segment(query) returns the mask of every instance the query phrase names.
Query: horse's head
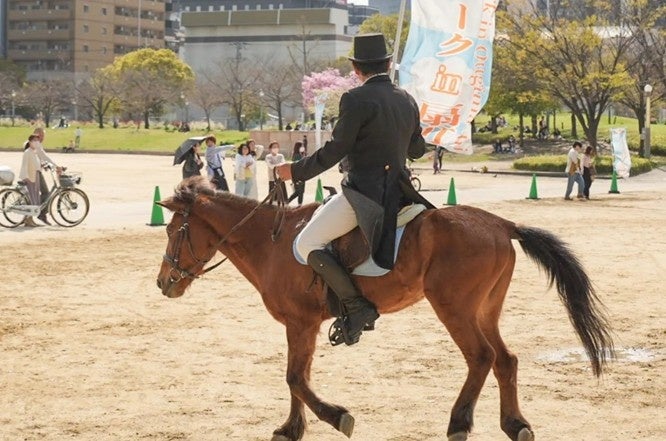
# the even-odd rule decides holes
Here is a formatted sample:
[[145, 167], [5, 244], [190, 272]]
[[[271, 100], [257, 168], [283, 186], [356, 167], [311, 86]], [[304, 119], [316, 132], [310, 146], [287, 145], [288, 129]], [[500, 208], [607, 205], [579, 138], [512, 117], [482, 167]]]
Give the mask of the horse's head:
[[217, 251], [216, 246], [219, 238], [208, 223], [202, 218], [195, 214], [195, 207], [200, 194], [214, 194], [214, 190], [207, 184], [204, 178], [198, 177], [183, 181], [176, 189], [176, 194], [172, 197], [157, 203], [175, 213], [166, 228], [168, 241], [166, 249], [157, 279], [157, 285], [165, 296], [172, 298], [180, 297], [193, 280], [203, 274], [206, 263], [211, 260]]

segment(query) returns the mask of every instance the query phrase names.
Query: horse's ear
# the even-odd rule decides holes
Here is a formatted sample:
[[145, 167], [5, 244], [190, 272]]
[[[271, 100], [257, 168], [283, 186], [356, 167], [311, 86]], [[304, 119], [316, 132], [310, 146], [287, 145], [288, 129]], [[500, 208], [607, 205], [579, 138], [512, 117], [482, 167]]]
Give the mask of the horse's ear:
[[155, 204], [159, 205], [173, 212], [182, 211], [183, 211], [185, 207], [183, 203], [177, 201], [172, 198], [170, 198], [160, 201], [155, 201]]

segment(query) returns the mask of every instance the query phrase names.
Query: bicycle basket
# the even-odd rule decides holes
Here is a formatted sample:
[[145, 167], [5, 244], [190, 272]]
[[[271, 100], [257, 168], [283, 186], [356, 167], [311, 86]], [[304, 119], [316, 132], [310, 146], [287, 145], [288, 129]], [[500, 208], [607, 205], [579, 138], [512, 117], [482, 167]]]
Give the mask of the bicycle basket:
[[12, 184], [15, 177], [14, 173], [8, 168], [10, 167], [0, 166], [0, 185], [4, 185], [8, 186]]
[[59, 180], [60, 186], [67, 188], [74, 187], [80, 183], [82, 178], [80, 174], [76, 173], [69, 173], [60, 175]]

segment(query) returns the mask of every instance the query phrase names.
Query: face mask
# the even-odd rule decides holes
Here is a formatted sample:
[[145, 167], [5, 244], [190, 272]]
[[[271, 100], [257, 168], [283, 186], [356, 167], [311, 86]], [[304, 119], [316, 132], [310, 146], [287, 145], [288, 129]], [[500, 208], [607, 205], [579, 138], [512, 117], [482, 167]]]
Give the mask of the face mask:
[[299, 150], [300, 153], [304, 153], [305, 152], [305, 148], [301, 147]]

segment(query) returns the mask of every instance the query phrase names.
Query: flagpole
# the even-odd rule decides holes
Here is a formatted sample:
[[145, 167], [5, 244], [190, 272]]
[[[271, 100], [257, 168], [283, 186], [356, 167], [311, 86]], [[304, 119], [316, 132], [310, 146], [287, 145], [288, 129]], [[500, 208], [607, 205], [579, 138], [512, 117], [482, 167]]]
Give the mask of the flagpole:
[[400, 8], [397, 25], [396, 35], [394, 45], [394, 49], [392, 57], [392, 63], [390, 73], [390, 77], [392, 82], [396, 81], [395, 80], [396, 67], [398, 63], [398, 55], [400, 44], [401, 34], [405, 11], [406, 5], [406, 0], [401, 0]]

